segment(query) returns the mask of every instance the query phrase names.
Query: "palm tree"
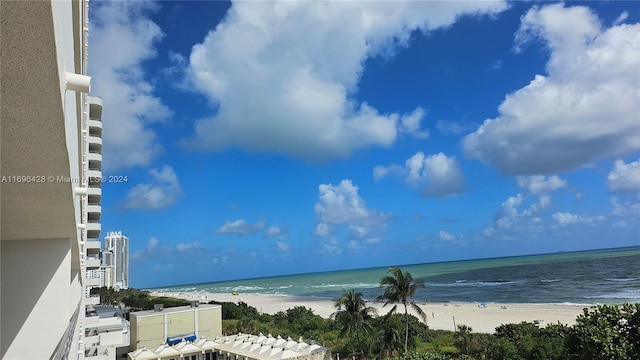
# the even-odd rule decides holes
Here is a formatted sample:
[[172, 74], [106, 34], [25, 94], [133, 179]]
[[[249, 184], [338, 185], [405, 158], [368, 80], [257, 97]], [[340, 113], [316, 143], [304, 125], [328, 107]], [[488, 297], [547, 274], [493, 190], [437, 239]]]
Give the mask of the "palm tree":
[[[395, 304], [400, 303], [404, 306], [405, 329], [404, 352], [407, 353], [409, 331], [408, 304], [412, 307], [418, 315], [420, 315], [423, 321], [426, 322], [426, 314], [411, 298], [415, 293], [418, 288], [424, 288], [426, 284], [421, 280], [414, 280], [412, 276], [409, 272], [402, 272], [400, 268], [396, 267], [392, 267], [387, 272], [393, 275], [383, 277], [380, 281], [380, 286], [386, 286], [382, 294], [378, 299], [386, 301], [383, 307], [391, 303]], [[397, 305], [394, 305], [389, 314], [394, 313], [397, 309]]]
[[338, 310], [331, 315], [332, 318], [336, 319], [341, 328], [340, 336], [347, 334], [351, 335], [360, 330], [367, 332], [370, 328], [370, 321], [376, 313], [375, 309], [372, 307], [367, 307], [365, 302], [362, 297], [362, 293], [352, 289], [343, 291], [343, 296], [336, 300], [334, 305]]

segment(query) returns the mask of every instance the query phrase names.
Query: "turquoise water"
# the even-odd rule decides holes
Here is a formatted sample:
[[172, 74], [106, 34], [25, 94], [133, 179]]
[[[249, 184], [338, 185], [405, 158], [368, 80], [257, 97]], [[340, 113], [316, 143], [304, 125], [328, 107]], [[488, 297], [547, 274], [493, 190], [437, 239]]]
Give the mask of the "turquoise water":
[[[414, 298], [421, 301], [450, 302], [542, 303], [561, 303], [582, 304], [640, 302], [640, 247], [627, 248], [475, 260], [409, 265], [400, 266], [402, 270], [411, 272], [414, 278], [424, 280], [427, 286], [417, 292]], [[258, 293], [336, 299], [346, 289], [355, 289], [362, 292], [366, 299], [373, 300], [382, 293], [378, 280], [387, 275], [387, 267], [315, 273], [166, 287], [154, 289], [175, 292], [192, 291]]]

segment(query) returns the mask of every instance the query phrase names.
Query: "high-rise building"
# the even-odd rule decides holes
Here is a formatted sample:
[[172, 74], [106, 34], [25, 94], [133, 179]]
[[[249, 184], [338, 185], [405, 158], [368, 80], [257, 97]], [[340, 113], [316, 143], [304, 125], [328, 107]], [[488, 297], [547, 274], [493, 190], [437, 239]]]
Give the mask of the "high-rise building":
[[104, 239], [103, 256], [103, 269], [111, 274], [104, 277], [109, 280], [105, 285], [109, 287], [112, 287], [117, 290], [122, 289], [127, 289], [129, 284], [129, 240], [127, 236], [123, 235], [121, 231], [112, 231], [107, 233], [107, 235]]
[[2, 329], [0, 337], [0, 359], [84, 359], [86, 354], [85, 332], [92, 320], [85, 315], [91, 306], [100, 302], [99, 297], [85, 295], [88, 288], [99, 285], [99, 278], [87, 278], [87, 270], [99, 269], [101, 194], [102, 100], [89, 95], [91, 79], [87, 74], [88, 54], [88, 0], [2, 1], [0, 15], [0, 27], [2, 31], [1, 61], [0, 154], [1, 202], [0, 309]]

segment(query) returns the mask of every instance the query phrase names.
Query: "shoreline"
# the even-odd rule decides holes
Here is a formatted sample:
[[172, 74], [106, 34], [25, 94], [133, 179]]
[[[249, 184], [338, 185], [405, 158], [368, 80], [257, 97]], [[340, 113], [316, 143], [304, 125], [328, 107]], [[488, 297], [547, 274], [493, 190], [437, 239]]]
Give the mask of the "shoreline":
[[[578, 315], [583, 313], [583, 309], [595, 305], [591, 304], [540, 303], [534, 304], [510, 303], [480, 303], [458, 302], [425, 302], [415, 301], [427, 315], [427, 324], [431, 329], [455, 331], [455, 325], [468, 325], [475, 333], [493, 333], [496, 327], [504, 324], [526, 322], [537, 322], [543, 327], [549, 324], [558, 322], [568, 325], [573, 325]], [[170, 292], [150, 290], [151, 296], [166, 296], [207, 303], [211, 301], [236, 303], [243, 302], [255, 308], [261, 313], [273, 314], [298, 306], [304, 306], [313, 310], [315, 314], [327, 319], [337, 310], [334, 306], [334, 300], [330, 299], [317, 298], [270, 294], [248, 293], [238, 293], [234, 295], [230, 293], [213, 293], [200, 291], [186, 292]], [[367, 301], [366, 305], [375, 308], [378, 315], [385, 315], [393, 305], [383, 307], [384, 303]], [[398, 311], [403, 312], [402, 308], [398, 306]], [[416, 315], [411, 309], [409, 313]]]

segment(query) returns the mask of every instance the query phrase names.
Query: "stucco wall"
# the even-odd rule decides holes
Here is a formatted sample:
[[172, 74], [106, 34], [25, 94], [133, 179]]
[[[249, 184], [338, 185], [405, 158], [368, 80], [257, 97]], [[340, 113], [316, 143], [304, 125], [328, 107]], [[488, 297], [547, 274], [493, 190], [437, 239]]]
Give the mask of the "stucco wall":
[[136, 326], [137, 327], [136, 338], [133, 337], [133, 331], [131, 341], [135, 349], [142, 347], [155, 348], [164, 342], [164, 318], [162, 313], [157, 316], [149, 316], [138, 318]]
[[203, 309], [199, 311], [198, 316], [198, 337], [205, 337], [211, 339], [222, 335], [222, 311], [220, 307], [216, 307], [218, 308]]
[[80, 300], [79, 296], [70, 293], [71, 255], [69, 239], [44, 239], [36, 240], [2, 241], [1, 262], [1, 275], [2, 291], [0, 299], [2, 318], [1, 347], [3, 359], [48, 359], [67, 328], [71, 315], [69, 305], [73, 299]]
[[184, 311], [186, 312], [170, 313], [166, 315], [167, 321], [167, 336], [170, 337], [186, 334], [191, 334], [195, 332], [195, 311]]

